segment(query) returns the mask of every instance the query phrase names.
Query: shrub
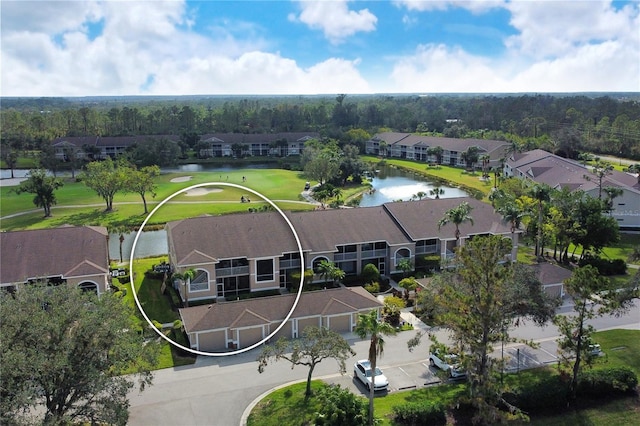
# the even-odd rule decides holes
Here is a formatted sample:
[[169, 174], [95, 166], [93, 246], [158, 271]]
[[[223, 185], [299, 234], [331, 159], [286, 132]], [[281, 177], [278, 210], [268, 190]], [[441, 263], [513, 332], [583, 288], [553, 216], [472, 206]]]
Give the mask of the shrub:
[[559, 376], [548, 376], [535, 383], [516, 389], [512, 392], [504, 394], [504, 399], [511, 404], [526, 412], [537, 412], [554, 411], [566, 407], [568, 401], [567, 396], [568, 389], [566, 384], [562, 382]]
[[441, 256], [437, 254], [429, 255], [424, 256], [416, 257], [416, 269], [419, 270], [428, 272], [431, 271], [439, 271], [441, 264]]
[[378, 282], [380, 279], [380, 273], [377, 267], [373, 264], [369, 263], [363, 267], [361, 274], [361, 278], [363, 282], [367, 283]]
[[377, 282], [373, 282], [364, 286], [365, 290], [373, 294], [379, 293], [380, 291], [380, 284]]
[[323, 388], [319, 391], [316, 399], [320, 404], [320, 408], [316, 414], [315, 425], [365, 426], [368, 422], [368, 405], [365, 399], [355, 395], [347, 389], [342, 388], [338, 385], [331, 385]]
[[638, 384], [638, 379], [636, 374], [628, 367], [619, 367], [615, 368], [601, 369], [580, 372], [578, 379], [578, 385], [577, 392], [579, 395], [592, 396], [604, 396], [617, 393], [626, 393], [634, 390]]
[[446, 424], [446, 411], [444, 406], [438, 402], [410, 402], [393, 407], [393, 420], [397, 423], [405, 425], [414, 425], [437, 424], [442, 425]]
[[617, 259], [609, 260], [596, 257], [587, 256], [579, 261], [579, 266], [591, 265], [598, 269], [599, 273], [606, 276], [617, 275], [621, 275], [626, 274], [627, 269], [627, 265], [624, 259]]

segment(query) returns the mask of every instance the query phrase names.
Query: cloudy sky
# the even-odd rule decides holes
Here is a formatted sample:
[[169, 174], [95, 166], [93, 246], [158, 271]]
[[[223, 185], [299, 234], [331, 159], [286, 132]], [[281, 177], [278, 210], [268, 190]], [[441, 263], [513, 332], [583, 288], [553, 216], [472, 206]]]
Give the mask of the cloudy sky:
[[1, 0], [0, 96], [176, 95], [197, 94], [307, 94], [501, 92], [549, 92], [640, 91], [640, 5], [639, 1], [571, 0], [494, 0], [456, 1], [434, 0], [360, 1], [339, 0], [317, 1], [212, 1], [115, 1], [65, 1]]

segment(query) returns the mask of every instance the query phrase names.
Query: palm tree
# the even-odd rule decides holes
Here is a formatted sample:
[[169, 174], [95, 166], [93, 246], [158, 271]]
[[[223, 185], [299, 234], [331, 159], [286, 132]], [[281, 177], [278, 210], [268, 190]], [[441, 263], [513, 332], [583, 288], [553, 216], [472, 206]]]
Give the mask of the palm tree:
[[[598, 199], [602, 199], [603, 184], [603, 180], [609, 175], [611, 175], [614, 169], [610, 163], [603, 161], [597, 160], [595, 165], [593, 167], [592, 172], [596, 177], [598, 184]], [[587, 175], [583, 175], [586, 180], [591, 180], [591, 177]]]
[[443, 148], [439, 146], [434, 146], [436, 147], [431, 147], [427, 149], [427, 154], [431, 156], [435, 156], [436, 158], [436, 162], [439, 166], [441, 163], [444, 150]]
[[318, 264], [317, 269], [318, 273], [324, 278], [325, 284], [329, 282], [329, 278], [335, 283], [335, 281], [343, 279], [346, 274], [332, 262], [328, 260], [324, 259]]
[[480, 160], [482, 163], [482, 176], [485, 180], [486, 179], [490, 176], [489, 175], [487, 171], [487, 166], [489, 165], [490, 161], [490, 157], [488, 154], [484, 154], [480, 156]]
[[618, 197], [623, 195], [624, 193], [623, 189], [622, 188], [610, 187], [605, 187], [603, 190], [608, 198], [605, 201], [605, 203], [610, 215], [612, 215], [611, 214], [613, 210], [613, 200]]
[[460, 236], [459, 225], [465, 222], [470, 222], [473, 226], [473, 219], [470, 215], [472, 208], [467, 202], [464, 202], [459, 205], [447, 211], [437, 224], [439, 229], [444, 226], [451, 222], [455, 225], [455, 238], [458, 243]]
[[552, 189], [551, 187], [545, 184], [536, 183], [530, 190], [530, 194], [534, 199], [538, 201], [538, 225], [536, 242], [535, 253], [536, 256], [542, 256], [542, 238], [543, 216], [543, 211], [544, 203], [550, 201]]
[[383, 336], [391, 336], [396, 334], [396, 330], [389, 324], [379, 319], [377, 310], [373, 310], [365, 314], [359, 314], [358, 321], [354, 331], [362, 339], [370, 338], [370, 342], [368, 358], [371, 365], [372, 382], [369, 388], [369, 425], [373, 425], [373, 420], [374, 408], [373, 404], [374, 398], [374, 392], [375, 374], [377, 366], [377, 359], [383, 355], [385, 342]]
[[466, 151], [461, 154], [461, 158], [465, 162], [466, 168], [473, 172], [474, 170], [474, 164], [478, 161], [479, 155], [479, 148], [475, 146], [470, 146]]
[[430, 189], [429, 192], [430, 195], [434, 196], [435, 199], [439, 199], [441, 194], [442, 195], [446, 192], [438, 185], [437, 185], [433, 187], [435, 188]]
[[513, 201], [514, 202], [509, 202], [498, 208], [497, 211], [501, 214], [504, 221], [511, 224], [511, 232], [513, 233], [519, 228], [521, 220], [525, 216], [525, 212], [519, 207], [517, 203]]
[[381, 141], [379, 145], [379, 154], [384, 157], [386, 157], [387, 153], [388, 143], [385, 141]]
[[180, 273], [174, 273], [173, 276], [174, 279], [179, 279], [183, 281], [185, 290], [184, 293], [184, 307], [188, 307], [188, 289], [187, 287], [194, 278], [195, 278], [196, 272], [194, 269], [188, 269]]
[[422, 200], [427, 194], [424, 191], [420, 191], [418, 192], [411, 197], [414, 199]]

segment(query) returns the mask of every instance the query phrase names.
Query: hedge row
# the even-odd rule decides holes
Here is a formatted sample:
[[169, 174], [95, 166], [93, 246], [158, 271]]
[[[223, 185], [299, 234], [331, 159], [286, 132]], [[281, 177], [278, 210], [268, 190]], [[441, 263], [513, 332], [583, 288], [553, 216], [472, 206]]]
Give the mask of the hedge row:
[[[526, 412], [552, 412], [566, 407], [568, 400], [568, 384], [562, 381], [559, 376], [550, 376], [532, 385], [505, 395], [505, 400]], [[609, 397], [634, 391], [638, 384], [637, 375], [630, 369], [626, 367], [619, 367], [615, 368], [601, 369], [585, 371], [579, 374], [577, 393], [578, 397]]]
[[437, 402], [409, 402], [395, 407], [393, 407], [393, 419], [398, 424], [413, 426], [424, 425], [446, 425], [446, 407]]
[[579, 395], [592, 396], [597, 396], [620, 393], [626, 393], [635, 390], [638, 384], [638, 379], [635, 373], [629, 367], [617, 367], [619, 368], [602, 369], [580, 372], [577, 391]]
[[596, 268], [597, 268], [600, 274], [605, 276], [620, 275], [626, 274], [627, 270], [627, 265], [625, 260], [621, 259], [617, 259], [609, 260], [600, 258], [592, 257], [585, 257], [579, 261], [579, 266], [591, 265]]

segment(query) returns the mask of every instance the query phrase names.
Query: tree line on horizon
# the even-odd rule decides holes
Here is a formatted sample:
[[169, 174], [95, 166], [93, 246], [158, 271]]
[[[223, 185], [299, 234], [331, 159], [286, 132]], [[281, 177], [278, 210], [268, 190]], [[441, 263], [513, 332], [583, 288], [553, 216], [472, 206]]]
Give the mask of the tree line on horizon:
[[640, 160], [640, 102], [632, 98], [539, 95], [503, 96], [427, 96], [405, 95], [351, 96], [342, 94], [335, 97], [281, 97], [177, 98], [162, 101], [151, 99], [144, 101], [125, 98], [120, 102], [112, 100], [85, 102], [62, 100], [55, 102], [49, 98], [6, 101], [0, 110], [1, 138], [3, 151], [37, 149], [59, 137], [147, 135], [186, 135], [191, 138], [210, 133], [237, 133], [316, 132], [322, 137], [341, 141], [348, 137], [347, 131], [358, 129], [369, 135], [384, 131], [408, 132], [434, 136], [504, 140], [518, 144], [523, 149], [541, 148], [575, 160], [581, 152], [615, 155]]

